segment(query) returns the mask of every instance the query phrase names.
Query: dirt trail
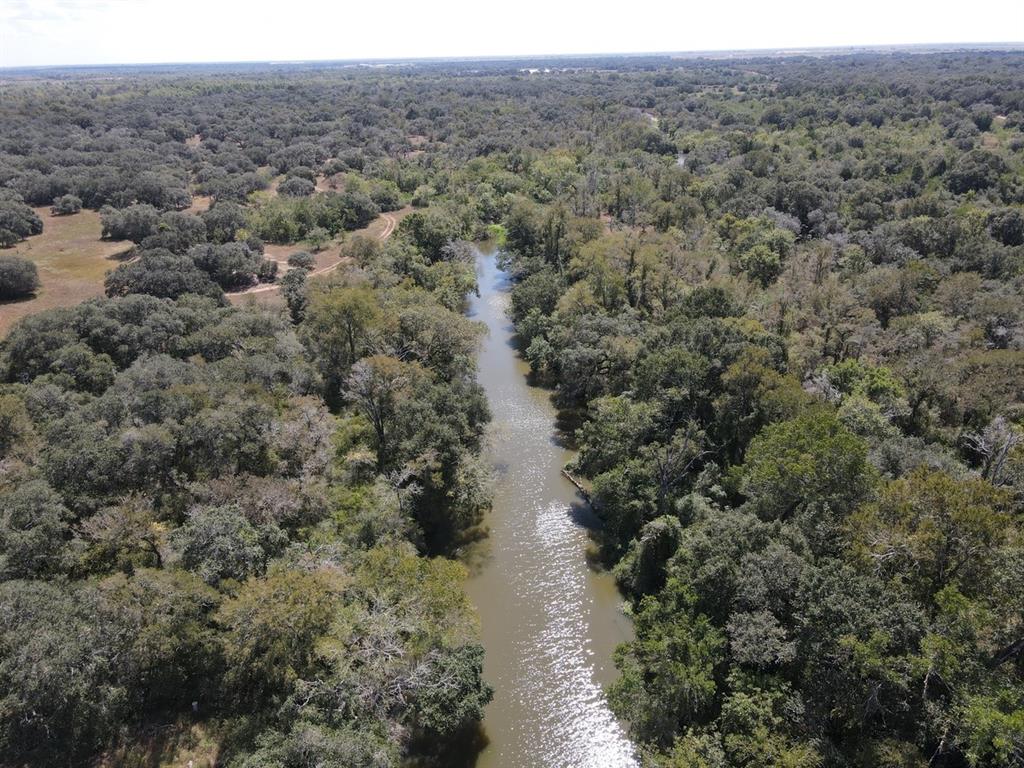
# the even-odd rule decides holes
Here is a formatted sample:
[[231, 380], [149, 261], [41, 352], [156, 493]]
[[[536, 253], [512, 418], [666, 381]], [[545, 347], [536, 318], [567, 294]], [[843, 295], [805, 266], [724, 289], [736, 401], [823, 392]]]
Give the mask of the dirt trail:
[[[388, 239], [393, 233], [397, 226], [399, 217], [404, 216], [406, 210], [387, 213], [381, 213], [378, 219], [362, 230], [358, 230], [351, 234], [358, 234], [367, 235], [372, 227], [378, 222], [383, 221], [384, 225], [383, 229], [375, 235], [376, 239], [382, 242]], [[253, 295], [278, 292], [281, 284], [275, 283], [251, 288], [243, 291], [225, 294], [232, 300]], [[340, 246], [336, 246], [339, 251], [335, 262], [313, 270], [308, 274], [310, 278], [327, 274], [333, 271], [348, 260], [340, 254]], [[278, 263], [282, 263], [279, 258], [274, 258]]]

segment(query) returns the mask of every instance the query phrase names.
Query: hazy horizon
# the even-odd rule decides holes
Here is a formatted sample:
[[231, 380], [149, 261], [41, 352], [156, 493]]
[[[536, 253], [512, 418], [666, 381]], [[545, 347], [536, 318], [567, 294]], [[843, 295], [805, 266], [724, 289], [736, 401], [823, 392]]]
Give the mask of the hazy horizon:
[[698, 57], [739, 54], [792, 55], [849, 51], [897, 50], [922, 49], [927, 52], [949, 50], [998, 51], [1024, 51], [1024, 41], [1008, 41], [857, 44], [826, 46], [781, 46], [750, 48], [717, 48], [682, 50], [555, 52], [464, 55], [390, 56], [351, 58], [246, 59], [139, 61], [113, 61], [85, 63], [31, 64], [0, 65], [0, 70], [37, 69], [145, 67], [258, 65], [279, 66], [293, 65], [383, 63], [468, 61], [536, 61], [564, 59], [670, 57]]
[[1024, 14], [1013, 1], [993, 0], [982, 15], [964, 18], [961, 4], [950, 2], [891, 4], [870, 0], [854, 8], [836, 8], [824, 16], [819, 5], [807, 0], [783, 0], [772, 5], [750, 3], [689, 9], [682, 7], [665, 8], [650, 0], [636, 0], [623, 12], [621, 3], [553, 4], [530, 0], [484, 12], [466, 0], [448, 0], [429, 6], [396, 0], [383, 13], [370, 6], [344, 7], [315, 0], [291, 0], [285, 14], [272, 7], [229, 2], [211, 4], [196, 0], [6, 0], [0, 7], [0, 68], [86, 66], [437, 59], [515, 58], [599, 55], [628, 55], [930, 46], [1024, 46]]

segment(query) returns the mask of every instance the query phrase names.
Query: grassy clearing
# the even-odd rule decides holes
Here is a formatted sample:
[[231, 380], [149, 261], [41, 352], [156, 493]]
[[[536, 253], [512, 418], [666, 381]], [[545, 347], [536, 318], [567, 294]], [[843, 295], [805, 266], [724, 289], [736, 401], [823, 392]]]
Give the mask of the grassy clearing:
[[34, 209], [44, 222], [44, 232], [0, 253], [17, 255], [36, 263], [42, 287], [33, 299], [0, 303], [0, 335], [4, 334], [17, 320], [30, 314], [51, 308], [75, 305], [88, 298], [103, 295], [103, 282], [106, 272], [117, 266], [121, 256], [131, 248], [132, 244], [126, 241], [104, 241], [100, 239], [101, 225], [99, 213], [88, 209], [70, 216], [54, 217], [47, 207]]

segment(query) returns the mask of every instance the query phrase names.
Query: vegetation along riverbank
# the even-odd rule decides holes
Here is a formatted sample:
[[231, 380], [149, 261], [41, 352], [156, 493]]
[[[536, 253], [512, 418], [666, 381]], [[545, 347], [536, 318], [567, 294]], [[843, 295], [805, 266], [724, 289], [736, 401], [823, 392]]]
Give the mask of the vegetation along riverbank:
[[[578, 451], [567, 472], [592, 498], [599, 555], [625, 594], [634, 625], [605, 671], [600, 662], [619, 599], [575, 599], [611, 581], [553, 580], [545, 569], [523, 569], [525, 599], [555, 630], [506, 635], [548, 639], [521, 657], [592, 686], [556, 715], [578, 712], [538, 765], [602, 765], [586, 736], [606, 733], [608, 753], [649, 766], [1004, 768], [1024, 761], [1024, 301], [1024, 53], [1009, 51], [900, 52], [706, 58], [651, 56], [395, 63], [88, 68], [0, 72], [0, 548], [0, 763], [7, 765], [383, 766], [472, 764], [487, 703], [514, 713], [514, 696], [491, 689], [476, 606], [466, 593], [467, 553], [487, 532], [487, 513], [556, 488], [528, 536], [493, 537], [510, 559], [525, 545], [577, 567], [575, 494], [558, 466], [547, 404], [533, 411], [551, 479], [533, 483], [527, 461], [492, 472], [487, 440], [517, 413], [487, 400], [483, 318], [507, 336], [500, 364], [517, 375], [511, 343], [559, 408], [560, 437]], [[478, 289], [476, 240], [500, 243], [509, 320], [466, 316]], [[492, 499], [504, 471], [519, 495]], [[543, 674], [514, 683], [545, 694]]]

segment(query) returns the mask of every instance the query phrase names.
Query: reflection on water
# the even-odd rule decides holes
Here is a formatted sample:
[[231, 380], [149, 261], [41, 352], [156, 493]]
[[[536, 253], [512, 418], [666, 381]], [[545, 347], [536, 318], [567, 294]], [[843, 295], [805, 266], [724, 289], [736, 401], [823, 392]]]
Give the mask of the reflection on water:
[[488, 396], [493, 416], [488, 450], [495, 469], [494, 505], [488, 520], [491, 535], [470, 553], [472, 575], [467, 588], [479, 611], [486, 655], [485, 676], [497, 691], [483, 722], [489, 744], [478, 759], [477, 768], [614, 768], [637, 765], [631, 744], [610, 710], [601, 688], [615, 678], [611, 658], [614, 647], [630, 637], [630, 623], [621, 610], [621, 599], [610, 576], [590, 570], [585, 557], [589, 511], [560, 470], [571, 455], [555, 442], [555, 412], [545, 391], [527, 385], [525, 366], [511, 345], [512, 330], [506, 315], [509, 288], [506, 275], [497, 268], [493, 254], [479, 257], [480, 296], [472, 300], [470, 314], [490, 329], [479, 354], [479, 379]]

